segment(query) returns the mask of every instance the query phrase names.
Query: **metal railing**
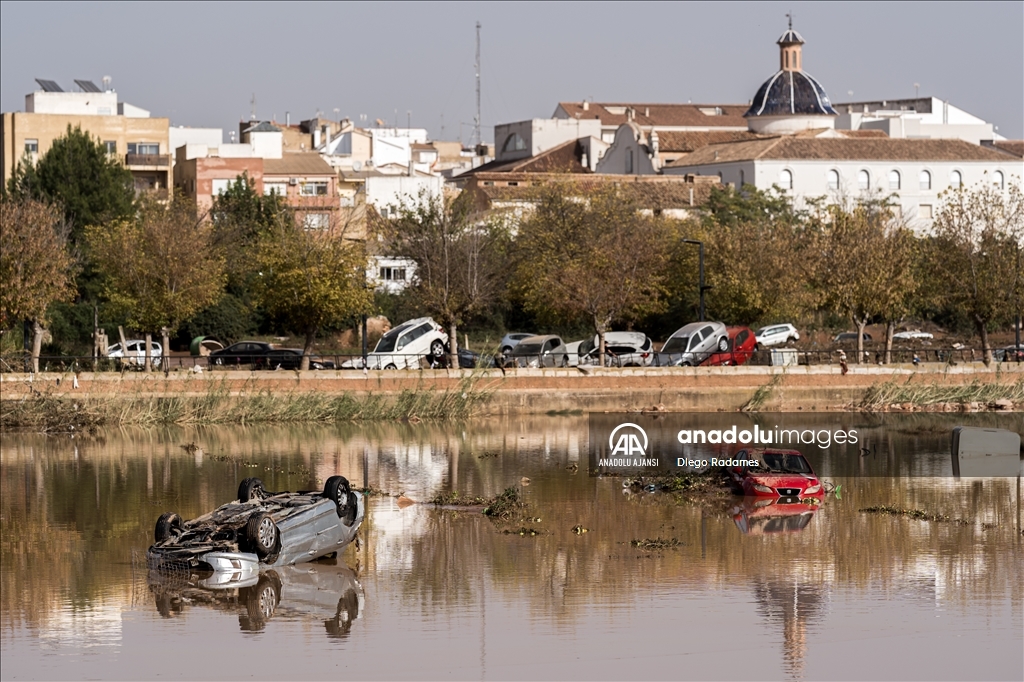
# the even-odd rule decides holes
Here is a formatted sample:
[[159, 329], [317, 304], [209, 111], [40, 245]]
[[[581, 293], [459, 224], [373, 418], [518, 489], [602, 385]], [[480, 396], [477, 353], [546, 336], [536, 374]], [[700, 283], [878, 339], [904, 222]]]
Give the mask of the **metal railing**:
[[[152, 356], [153, 372], [242, 370], [253, 371], [298, 370], [303, 357], [299, 355], [280, 355], [239, 358], [180, 355]], [[696, 358], [689, 366], [735, 365], [774, 366], [840, 366], [843, 357], [838, 350], [765, 350], [759, 351], [715, 353]], [[459, 356], [459, 367], [463, 369], [498, 368], [506, 370], [538, 368], [597, 368], [597, 364], [577, 364], [567, 354], [519, 355], [508, 356], [463, 352]], [[39, 358], [40, 372], [126, 372], [144, 370], [144, 357], [113, 358], [84, 356], [44, 355]], [[939, 363], [951, 365], [983, 361], [981, 349], [930, 348], [926, 349], [892, 349], [889, 364]], [[449, 368], [449, 355], [437, 357], [417, 354], [370, 354], [367, 359], [367, 370], [382, 371], [444, 369]], [[363, 370], [363, 357], [357, 354], [318, 354], [309, 357], [310, 370]], [[682, 369], [679, 365], [670, 364], [656, 352], [643, 359], [633, 355], [622, 358], [609, 355], [604, 366], [608, 369], [654, 367]], [[32, 364], [28, 354], [17, 353], [0, 357], [0, 372], [15, 373], [31, 372]], [[885, 351], [865, 351], [860, 363], [857, 359], [857, 351], [845, 351], [845, 361], [850, 368], [872, 365], [884, 365]], [[1024, 354], [995, 348], [994, 355], [997, 362], [1024, 363]]]
[[166, 167], [170, 165], [169, 155], [161, 154], [147, 154], [129, 153], [125, 155], [125, 166], [132, 166]]

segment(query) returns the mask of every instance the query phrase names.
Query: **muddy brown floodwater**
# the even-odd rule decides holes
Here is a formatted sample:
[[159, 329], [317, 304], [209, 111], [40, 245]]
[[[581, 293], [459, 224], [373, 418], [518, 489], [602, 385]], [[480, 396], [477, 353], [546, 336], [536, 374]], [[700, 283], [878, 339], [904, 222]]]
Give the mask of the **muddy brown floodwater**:
[[[949, 477], [906, 475], [908, 457], [934, 473], [948, 457], [949, 428], [976, 419], [1001, 419], [1020, 432], [1021, 415], [944, 417], [844, 415], [831, 418], [868, 422], [873, 456], [891, 464], [890, 475], [858, 475], [858, 450], [830, 449], [814, 464], [825, 478], [844, 486], [813, 513], [783, 517], [729, 498], [704, 506], [682, 503], [667, 493], [624, 489], [620, 478], [588, 476], [586, 417], [495, 418], [448, 425], [414, 424], [108, 430], [81, 437], [4, 433], [0, 442], [0, 500], [2, 679], [633, 679], [1024, 679], [1024, 572], [1018, 479], [955, 480]], [[149, 574], [140, 559], [151, 541], [155, 519], [166, 510], [192, 518], [234, 498], [239, 479], [258, 474], [271, 490], [306, 489], [336, 473], [395, 495], [370, 497], [359, 549], [351, 545], [340, 558], [276, 570], [242, 589], [210, 590], [198, 577], [170, 580]], [[486, 498], [519, 486], [537, 535], [508, 533], [477, 510], [439, 510], [422, 502], [445, 490]], [[895, 506], [963, 520], [943, 522], [859, 511], [870, 506]], [[398, 492], [420, 503], [399, 505]]]

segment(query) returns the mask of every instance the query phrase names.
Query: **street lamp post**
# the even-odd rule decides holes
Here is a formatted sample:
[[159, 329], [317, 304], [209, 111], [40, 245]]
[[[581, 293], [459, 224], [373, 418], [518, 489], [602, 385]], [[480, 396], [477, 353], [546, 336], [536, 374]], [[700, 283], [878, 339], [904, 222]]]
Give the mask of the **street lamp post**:
[[683, 242], [689, 244], [696, 244], [699, 248], [699, 321], [705, 321], [705, 294], [707, 290], [714, 287], [705, 285], [704, 250], [704, 243], [698, 240], [684, 239]]

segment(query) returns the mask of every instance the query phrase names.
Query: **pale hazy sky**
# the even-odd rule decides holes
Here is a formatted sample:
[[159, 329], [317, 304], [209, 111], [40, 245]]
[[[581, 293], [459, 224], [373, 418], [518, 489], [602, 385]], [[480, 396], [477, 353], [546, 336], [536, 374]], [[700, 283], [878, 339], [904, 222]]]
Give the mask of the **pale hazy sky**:
[[248, 118], [253, 92], [261, 120], [290, 111], [293, 122], [316, 115], [381, 118], [404, 127], [411, 111], [412, 124], [449, 139], [469, 141], [475, 108], [474, 23], [482, 22], [482, 111], [484, 140], [492, 140], [494, 123], [550, 116], [559, 101], [590, 99], [598, 101], [745, 103], [778, 67], [776, 40], [785, 29], [788, 10], [805, 40], [804, 63], [836, 103], [852, 99], [893, 99], [913, 96], [918, 82], [921, 95], [934, 95], [994, 123], [1006, 138], [1024, 138], [1024, 3], [940, 2], [916, 3], [527, 3], [390, 4], [360, 3], [1, 3], [0, 8], [0, 109], [23, 111], [24, 95], [36, 88], [34, 77], [53, 79], [70, 91], [75, 78], [99, 81], [108, 74], [122, 99], [181, 125], [236, 129], [239, 119]]

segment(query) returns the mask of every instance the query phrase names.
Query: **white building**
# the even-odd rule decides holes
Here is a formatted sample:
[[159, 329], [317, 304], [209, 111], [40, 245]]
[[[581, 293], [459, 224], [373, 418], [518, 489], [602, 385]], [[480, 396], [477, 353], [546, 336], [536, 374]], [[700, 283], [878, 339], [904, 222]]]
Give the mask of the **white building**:
[[745, 116], [754, 139], [707, 145], [664, 166], [664, 174], [716, 175], [736, 188], [748, 185], [764, 190], [776, 187], [793, 197], [796, 207], [803, 207], [809, 198], [825, 197], [833, 201], [893, 195], [908, 222], [920, 231], [929, 228], [940, 194], [950, 188], [989, 182], [1005, 188], [1008, 183], [1020, 183], [1024, 168], [1020, 158], [999, 150], [958, 139], [889, 138], [881, 128], [868, 126], [846, 131], [834, 129], [837, 115], [820, 83], [802, 72], [802, 39], [791, 27], [779, 40], [781, 69], [761, 86]]
[[891, 138], [960, 139], [975, 144], [1006, 139], [997, 133], [995, 125], [935, 97], [834, 104], [834, 108], [839, 112], [835, 127], [844, 130], [881, 130]]

